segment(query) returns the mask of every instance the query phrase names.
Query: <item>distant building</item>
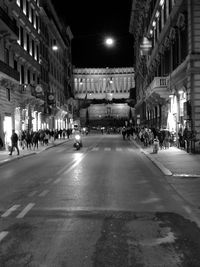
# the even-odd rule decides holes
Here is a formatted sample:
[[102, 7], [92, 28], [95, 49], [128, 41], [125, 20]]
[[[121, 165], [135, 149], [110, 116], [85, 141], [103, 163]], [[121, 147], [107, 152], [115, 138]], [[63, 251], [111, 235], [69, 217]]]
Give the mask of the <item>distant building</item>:
[[87, 124], [89, 119], [89, 125], [103, 125], [112, 123], [113, 125], [118, 123], [116, 121], [120, 122], [120, 125], [124, 123], [124, 121], [129, 119], [130, 109], [131, 107], [127, 104], [130, 96], [130, 90], [135, 87], [134, 72], [134, 68], [74, 68], [73, 75], [74, 73], [74, 87], [75, 99], [78, 99], [80, 104], [80, 114], [81, 124]]

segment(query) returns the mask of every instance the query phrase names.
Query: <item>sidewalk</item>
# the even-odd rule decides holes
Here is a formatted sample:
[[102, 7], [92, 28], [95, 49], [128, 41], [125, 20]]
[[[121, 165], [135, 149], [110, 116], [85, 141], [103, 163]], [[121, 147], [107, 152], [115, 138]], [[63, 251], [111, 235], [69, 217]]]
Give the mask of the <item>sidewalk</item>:
[[65, 138], [67, 139], [58, 139], [52, 142], [51, 142], [47, 145], [40, 145], [39, 143], [38, 149], [34, 149], [32, 148], [31, 150], [26, 148], [22, 150], [20, 146], [19, 148], [20, 152], [20, 155], [17, 155], [17, 150], [13, 151], [12, 156], [9, 155], [9, 151], [1, 150], [0, 151], [0, 166], [10, 162], [11, 161], [16, 160], [33, 155], [39, 153], [43, 151], [51, 148], [55, 146], [57, 146], [70, 140], [70, 139]]
[[159, 168], [166, 177], [167, 181], [178, 194], [182, 198], [196, 209], [199, 210], [200, 208], [200, 154], [190, 154], [183, 150], [179, 149], [176, 147], [171, 147], [168, 149], [159, 150], [157, 154], [153, 154], [153, 150], [152, 146], [145, 148], [142, 144], [137, 142], [133, 140], [133, 142], [140, 150], [143, 153]]
[[133, 140], [134, 143], [140, 150], [143, 153], [154, 162], [155, 165], [157, 165], [165, 175], [173, 176], [192, 177], [200, 177], [200, 154], [192, 154], [188, 153], [184, 150], [182, 150], [176, 147], [170, 147], [169, 149], [165, 149], [159, 150], [157, 154], [153, 153], [153, 146], [145, 147], [140, 143], [137, 142]]

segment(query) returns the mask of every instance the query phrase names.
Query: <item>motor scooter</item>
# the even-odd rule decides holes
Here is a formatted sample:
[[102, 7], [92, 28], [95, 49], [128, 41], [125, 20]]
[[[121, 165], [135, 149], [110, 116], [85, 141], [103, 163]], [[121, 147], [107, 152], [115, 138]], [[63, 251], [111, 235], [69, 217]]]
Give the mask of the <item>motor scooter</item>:
[[77, 149], [75, 150], [79, 150], [82, 146], [81, 134], [80, 136], [80, 134], [75, 134], [74, 139], [74, 145], [73, 146]]

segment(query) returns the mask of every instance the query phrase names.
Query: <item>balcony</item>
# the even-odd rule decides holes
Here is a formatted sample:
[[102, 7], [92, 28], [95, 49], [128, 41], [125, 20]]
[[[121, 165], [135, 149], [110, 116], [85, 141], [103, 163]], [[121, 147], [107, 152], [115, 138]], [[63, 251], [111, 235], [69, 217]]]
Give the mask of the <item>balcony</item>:
[[170, 93], [169, 89], [168, 88], [168, 79], [165, 77], [155, 77], [153, 81], [151, 83], [147, 88], [145, 92], [145, 99], [147, 99], [154, 93], [155, 93], [161, 97], [161, 98], [165, 99], [169, 97]]
[[4, 8], [0, 7], [0, 34], [2, 34], [9, 35], [11, 39], [13, 39], [17, 40], [19, 36], [19, 29], [16, 24], [8, 15], [3, 9]]
[[[0, 59], [0, 72], [1, 72], [14, 79], [17, 81], [21, 80], [20, 79], [20, 75], [19, 72], [12, 68], [8, 65], [2, 61]], [[0, 76], [4, 76], [2, 75], [0, 75]]]

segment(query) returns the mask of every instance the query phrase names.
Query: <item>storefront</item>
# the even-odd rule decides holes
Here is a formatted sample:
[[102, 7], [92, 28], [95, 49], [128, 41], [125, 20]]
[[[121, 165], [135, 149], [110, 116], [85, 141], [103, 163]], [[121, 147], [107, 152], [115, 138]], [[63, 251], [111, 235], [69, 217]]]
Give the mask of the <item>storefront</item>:
[[11, 114], [5, 114], [3, 121], [3, 131], [4, 135], [5, 147], [7, 151], [8, 149], [8, 148], [11, 144], [11, 138], [13, 126], [12, 128], [13, 121], [12, 123], [12, 118]]

